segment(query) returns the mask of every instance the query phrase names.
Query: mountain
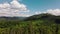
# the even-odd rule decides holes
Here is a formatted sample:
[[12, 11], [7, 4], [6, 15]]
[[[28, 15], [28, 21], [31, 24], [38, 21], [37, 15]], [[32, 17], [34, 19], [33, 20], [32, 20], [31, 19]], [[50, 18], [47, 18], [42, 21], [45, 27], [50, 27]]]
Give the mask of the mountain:
[[55, 23], [60, 24], [60, 16], [56, 16], [51, 14], [45, 13], [47, 14], [40, 14], [31, 16], [24, 20], [27, 21], [38, 20], [42, 20], [50, 22], [50, 21], [54, 21]]
[[41, 20], [49, 22], [52, 21], [58, 24], [60, 24], [60, 16], [56, 16], [51, 14], [45, 13], [47, 14], [41, 14], [35, 15], [28, 17], [8, 17], [2, 16], [1, 15], [0, 20], [12, 20], [23, 21], [30, 21], [37, 20], [35, 21], [40, 20]]
[[10, 17], [2, 16], [1, 15], [0, 20], [23, 20], [27, 17]]

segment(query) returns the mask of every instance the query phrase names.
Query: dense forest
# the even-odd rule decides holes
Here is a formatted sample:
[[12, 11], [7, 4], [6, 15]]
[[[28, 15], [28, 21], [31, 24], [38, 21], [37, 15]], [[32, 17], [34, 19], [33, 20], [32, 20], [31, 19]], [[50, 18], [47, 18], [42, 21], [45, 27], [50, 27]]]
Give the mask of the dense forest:
[[60, 34], [60, 16], [57, 16], [46, 13], [47, 14], [41, 14], [35, 15], [28, 17], [22, 17], [25, 19], [23, 19], [20, 17], [0, 17], [0, 34]]

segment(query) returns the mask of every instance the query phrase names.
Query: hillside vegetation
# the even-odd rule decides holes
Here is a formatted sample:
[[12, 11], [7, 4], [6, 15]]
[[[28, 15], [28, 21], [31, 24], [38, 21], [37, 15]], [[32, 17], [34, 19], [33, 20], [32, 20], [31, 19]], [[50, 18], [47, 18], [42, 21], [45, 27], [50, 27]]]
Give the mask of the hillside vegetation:
[[9, 19], [7, 18], [6, 20], [6, 17], [1, 19], [0, 17], [0, 34], [60, 34], [60, 16], [57, 16], [49, 14], [37, 14], [39, 15], [35, 15], [22, 19], [24, 20], [17, 19], [13, 18], [15, 19]]

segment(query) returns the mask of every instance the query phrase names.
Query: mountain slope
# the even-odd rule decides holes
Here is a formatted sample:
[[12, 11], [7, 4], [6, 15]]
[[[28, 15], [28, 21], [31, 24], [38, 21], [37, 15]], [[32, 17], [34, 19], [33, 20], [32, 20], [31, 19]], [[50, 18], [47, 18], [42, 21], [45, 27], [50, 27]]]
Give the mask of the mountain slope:
[[26, 21], [36, 20], [40, 20], [49, 21], [47, 22], [53, 21], [58, 24], [60, 23], [60, 16], [57, 16], [46, 13], [47, 14], [42, 14], [34, 15], [30, 17], [27, 18]]
[[8, 17], [2, 16], [1, 15], [0, 20], [4, 20], [2, 19], [7, 20], [23, 20], [27, 17]]

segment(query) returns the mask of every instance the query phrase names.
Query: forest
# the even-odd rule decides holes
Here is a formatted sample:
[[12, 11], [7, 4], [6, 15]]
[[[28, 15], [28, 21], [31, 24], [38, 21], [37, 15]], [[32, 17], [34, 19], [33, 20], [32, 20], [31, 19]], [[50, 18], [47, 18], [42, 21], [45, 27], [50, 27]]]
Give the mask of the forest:
[[[15, 18], [14, 16], [13, 18], [11, 17], [7, 18], [9, 17], [0, 17], [0, 34], [60, 34], [60, 16], [57, 16], [46, 13], [47, 14], [41, 14], [35, 15], [28, 17], [26, 17], [23, 19], [22, 20], [17, 17]], [[9, 18], [10, 18], [10, 19], [9, 20]]]

